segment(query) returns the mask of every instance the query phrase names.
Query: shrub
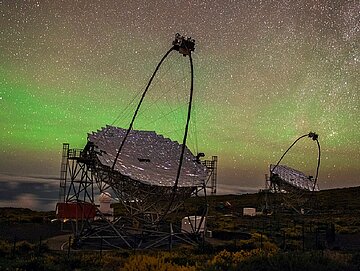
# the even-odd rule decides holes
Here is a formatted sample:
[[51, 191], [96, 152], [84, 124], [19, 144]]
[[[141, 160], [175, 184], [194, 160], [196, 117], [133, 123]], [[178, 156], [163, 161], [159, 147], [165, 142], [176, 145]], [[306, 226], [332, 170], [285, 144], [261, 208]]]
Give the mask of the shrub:
[[240, 263], [248, 260], [255, 256], [263, 255], [263, 252], [259, 249], [254, 249], [249, 251], [241, 250], [237, 252], [229, 252], [225, 250], [224, 250], [217, 254], [210, 260], [208, 264], [209, 270], [230, 270], [234, 268], [240, 264]]
[[0, 240], [0, 256], [4, 256], [10, 254], [12, 249], [12, 248], [11, 244], [6, 241]]
[[146, 255], [132, 255], [128, 260], [123, 267], [118, 270], [127, 271], [139, 271], [143, 270], [152, 271], [194, 271], [197, 269], [193, 266], [191, 267], [189, 266], [179, 266], [174, 264], [170, 262], [166, 262], [166, 257], [163, 256], [157, 257]]
[[295, 270], [322, 271], [346, 271], [355, 270], [354, 266], [350, 265], [347, 261], [344, 261], [345, 258], [339, 255], [328, 254], [324, 253], [313, 252], [307, 253], [297, 253], [294, 252], [290, 253], [284, 253], [275, 255], [269, 258], [269, 265], [272, 266], [272, 270]]
[[272, 243], [269, 238], [265, 235], [261, 235], [260, 233], [253, 233], [250, 239], [246, 240], [242, 240], [239, 242], [239, 246], [241, 249], [250, 250], [261, 248], [264, 253], [275, 253], [280, 249], [275, 245], [277, 244]]
[[21, 241], [16, 243], [16, 253], [19, 254], [23, 255], [24, 254], [28, 254], [32, 252], [34, 252], [34, 245], [33, 245], [26, 241]]

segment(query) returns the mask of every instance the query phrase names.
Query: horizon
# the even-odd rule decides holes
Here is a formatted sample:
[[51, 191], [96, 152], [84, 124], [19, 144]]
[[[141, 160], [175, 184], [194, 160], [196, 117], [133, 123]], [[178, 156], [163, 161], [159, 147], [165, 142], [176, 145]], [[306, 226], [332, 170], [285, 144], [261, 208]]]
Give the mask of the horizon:
[[[0, 77], [0, 176], [6, 174], [17, 176], [17, 183], [24, 184], [21, 202], [38, 205], [26, 190], [26, 183], [35, 182], [31, 176], [59, 176], [63, 142], [70, 142], [70, 148], [84, 148], [88, 134], [108, 124], [127, 128], [139, 98], [160, 59], [171, 46], [175, 34], [188, 35], [196, 40], [193, 56], [195, 73], [193, 111], [187, 145], [193, 153], [204, 152], [207, 158], [218, 155], [218, 182], [227, 191], [263, 188], [270, 164], [275, 164], [287, 148], [300, 136], [314, 131], [318, 134], [321, 147], [321, 160], [318, 184], [320, 188], [351, 187], [360, 185], [360, 108], [358, 71], [360, 66], [358, 13], [360, 6], [356, 1], [334, 1], [242, 2], [190, 2], [181, 0], [175, 3], [157, 0], [153, 3], [67, 2], [45, 1], [27, 2], [5, 1], [1, 2]], [[169, 57], [144, 102], [144, 107], [136, 120], [134, 129], [154, 130], [158, 133], [180, 142], [185, 123], [189, 78], [187, 57], [174, 53]], [[314, 176], [318, 156], [316, 145], [312, 140], [305, 139], [298, 142], [281, 163]], [[0, 179], [11, 187], [11, 180]], [[59, 191], [48, 191], [52, 195]]]
[[[28, 176], [8, 175], [0, 172], [0, 190], [5, 196], [0, 197], [0, 208], [27, 208], [36, 211], [55, 211], [58, 200], [60, 179], [59, 176]], [[255, 194], [266, 187], [235, 187], [235, 185], [229, 185], [219, 183], [217, 189], [215, 196], [228, 195], [234, 195]], [[360, 186], [349, 186], [347, 187], [332, 187], [319, 190], [321, 191], [340, 189], [355, 188]], [[98, 196], [101, 194], [95, 194], [96, 203], [98, 201]], [[114, 198], [113, 202], [117, 202]]]

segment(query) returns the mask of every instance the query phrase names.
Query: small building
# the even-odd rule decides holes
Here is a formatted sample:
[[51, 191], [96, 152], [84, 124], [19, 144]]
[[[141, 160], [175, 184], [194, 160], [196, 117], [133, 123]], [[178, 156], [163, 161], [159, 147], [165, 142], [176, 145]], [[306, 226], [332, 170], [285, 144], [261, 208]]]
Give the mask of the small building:
[[243, 215], [246, 216], [256, 216], [256, 208], [243, 208]]
[[99, 205], [99, 210], [103, 215], [112, 217], [113, 215], [113, 209], [111, 206], [111, 196], [108, 192], [104, 192], [100, 194], [99, 199], [100, 207]]
[[91, 203], [81, 202], [61, 202], [56, 204], [56, 212], [57, 218], [63, 221], [72, 220], [89, 220], [94, 219], [94, 218], [96, 214], [96, 207], [95, 205]]
[[189, 233], [204, 232], [205, 230], [205, 228], [206, 218], [202, 216], [187, 216], [189, 217], [185, 217], [182, 219], [181, 228], [181, 232], [184, 233]]

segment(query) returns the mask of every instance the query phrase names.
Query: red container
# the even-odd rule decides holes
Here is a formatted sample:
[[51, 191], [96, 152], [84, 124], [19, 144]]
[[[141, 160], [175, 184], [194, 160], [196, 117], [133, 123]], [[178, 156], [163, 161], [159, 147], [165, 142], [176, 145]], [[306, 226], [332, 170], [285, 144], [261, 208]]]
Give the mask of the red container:
[[96, 208], [94, 204], [81, 202], [69, 202], [67, 203], [57, 203], [56, 210], [56, 214], [58, 219], [72, 219], [83, 220], [92, 219], [95, 217], [96, 213]]

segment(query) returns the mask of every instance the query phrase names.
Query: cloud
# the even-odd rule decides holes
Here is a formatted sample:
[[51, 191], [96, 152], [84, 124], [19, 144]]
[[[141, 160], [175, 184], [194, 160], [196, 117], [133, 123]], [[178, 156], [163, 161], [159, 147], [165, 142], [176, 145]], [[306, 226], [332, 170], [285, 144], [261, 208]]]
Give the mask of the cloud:
[[0, 190], [1, 194], [0, 201], [0, 207], [31, 208], [29, 209], [46, 211], [55, 209], [56, 201], [58, 200], [59, 188], [59, 180], [51, 176], [42, 175], [36, 176], [25, 176], [0, 173]]
[[37, 200], [35, 196], [36, 195], [30, 194], [24, 193], [26, 194], [20, 194], [16, 199], [16, 204], [23, 207], [26, 206], [26, 208], [33, 209], [38, 209], [40, 205], [41, 205], [39, 200]]
[[55, 176], [51, 175], [41, 175], [31, 176], [17, 175], [5, 173], [0, 173], [0, 182], [6, 182], [11, 185], [14, 186], [20, 185], [18, 184], [22, 182], [41, 183], [45, 183], [51, 185], [58, 186], [59, 184], [59, 178]]
[[36, 196], [32, 194], [25, 193], [18, 195], [14, 200], [8, 201], [10, 200], [4, 201], [0, 201], [0, 207], [7, 207], [24, 208], [28, 208], [34, 210], [38, 210], [41, 205], [40, 201], [36, 199]]

